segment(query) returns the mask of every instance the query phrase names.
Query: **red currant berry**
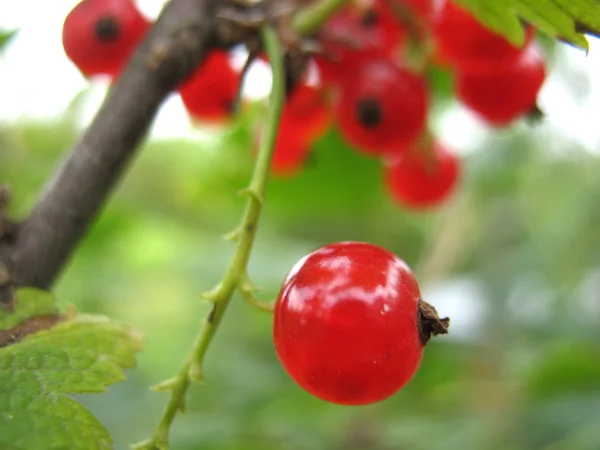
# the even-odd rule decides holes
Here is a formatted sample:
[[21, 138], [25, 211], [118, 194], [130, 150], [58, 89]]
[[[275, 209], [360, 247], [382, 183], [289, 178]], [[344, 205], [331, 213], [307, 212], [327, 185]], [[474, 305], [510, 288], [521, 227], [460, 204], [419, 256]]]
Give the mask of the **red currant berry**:
[[296, 175], [304, 165], [310, 152], [312, 141], [301, 124], [284, 116], [282, 119], [279, 129], [271, 165], [271, 172], [274, 176], [281, 177], [290, 177]]
[[282, 114], [271, 168], [272, 174], [282, 177], [288, 177], [297, 174], [304, 164], [310, 152], [312, 143], [322, 134], [329, 125], [330, 119], [322, 87], [302, 83], [297, 85], [289, 95]]
[[132, 0], [83, 0], [72, 9], [64, 21], [62, 32], [62, 41], [65, 52], [70, 59], [86, 77], [103, 74], [117, 76], [149, 29], [150, 23], [141, 14]]
[[323, 56], [316, 56], [315, 61], [320, 70], [324, 82], [330, 84], [337, 84], [346, 79], [347, 75], [360, 66], [365, 59], [370, 59], [376, 56], [387, 58], [394, 52], [405, 38], [406, 32], [398, 22], [392, 20], [390, 16], [381, 8], [364, 9], [347, 7], [331, 18], [322, 29], [319, 41], [323, 49]]
[[538, 94], [544, 82], [545, 76], [545, 65], [541, 56], [535, 47], [530, 46], [513, 64], [501, 71], [489, 73], [458, 73], [455, 90], [459, 99], [489, 124], [497, 126], [504, 126], [528, 112], [534, 108]]
[[299, 83], [289, 95], [282, 115], [282, 121], [296, 122], [300, 129], [301, 127], [310, 142], [321, 135], [329, 125], [330, 119], [330, 115], [326, 101], [325, 92], [322, 86], [315, 86], [304, 83]]
[[420, 364], [424, 346], [431, 334], [447, 333], [449, 319], [439, 319], [431, 306], [422, 301], [418, 285], [410, 269], [405, 262], [387, 250], [371, 244], [358, 242], [343, 242], [325, 246], [302, 258], [294, 267], [286, 278], [276, 302], [274, 320], [274, 341], [277, 354], [287, 373], [304, 389], [322, 400], [345, 405], [362, 405], [384, 400], [406, 385], [415, 374]]
[[393, 156], [410, 145], [419, 137], [426, 125], [428, 110], [428, 94], [426, 84], [420, 77], [385, 60], [373, 60], [356, 69], [341, 87], [339, 100], [335, 111], [341, 133], [354, 146], [368, 154], [382, 156]]
[[240, 74], [231, 66], [228, 53], [220, 50], [214, 50], [207, 54], [205, 59], [188, 79], [180, 86], [179, 91], [183, 102], [190, 115], [195, 119], [206, 122], [219, 123], [231, 118], [240, 82]]
[[456, 156], [448, 151], [442, 144], [435, 142], [425, 146], [415, 147], [402, 159], [388, 165], [385, 169], [385, 177], [388, 190], [391, 196], [399, 205], [419, 210], [438, 205], [447, 199], [458, 183], [460, 172], [459, 163]]
[[526, 32], [526, 43], [520, 48], [513, 45], [502, 36], [490, 30], [484, 26], [473, 16], [468, 12], [449, 0], [445, 0], [441, 7], [434, 16], [433, 23], [433, 29], [441, 59], [449, 62], [459, 70], [470, 72], [496, 70], [510, 64], [519, 57], [522, 50], [533, 37], [533, 29], [528, 26]]

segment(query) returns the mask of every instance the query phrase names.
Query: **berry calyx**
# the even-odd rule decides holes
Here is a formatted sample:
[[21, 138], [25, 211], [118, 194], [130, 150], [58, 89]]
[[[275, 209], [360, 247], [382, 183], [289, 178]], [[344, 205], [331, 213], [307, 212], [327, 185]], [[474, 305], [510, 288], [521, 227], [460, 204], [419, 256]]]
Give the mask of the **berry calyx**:
[[539, 52], [534, 46], [530, 46], [513, 64], [497, 72], [483, 73], [475, 73], [461, 72], [457, 74], [455, 90], [459, 99], [488, 123], [495, 126], [505, 126], [521, 116], [535, 110], [537, 97], [545, 79], [545, 64]]
[[97, 75], [106, 75], [117, 76], [145, 35], [150, 27], [150, 23], [140, 12], [132, 0], [83, 0], [72, 9], [65, 19], [62, 31], [62, 39], [64, 50], [68, 57], [86, 77]]
[[386, 399], [407, 384], [418, 370], [425, 345], [431, 334], [447, 334], [449, 319], [439, 319], [434, 308], [422, 301], [418, 285], [411, 270], [403, 260], [387, 250], [372, 244], [359, 242], [341, 242], [324, 246], [301, 259], [287, 276], [276, 301], [273, 333], [276, 352], [285, 370], [306, 391], [326, 401], [347, 405], [365, 405]]
[[441, 143], [430, 141], [415, 147], [401, 160], [390, 163], [385, 169], [385, 180], [388, 191], [393, 200], [400, 205], [419, 210], [426, 209], [438, 205], [447, 199], [455, 188], [459, 180], [460, 170], [459, 162], [456, 156], [447, 150]]
[[188, 112], [195, 120], [211, 123], [222, 123], [231, 117], [233, 113], [241, 76], [232, 66], [227, 51], [213, 50], [207, 54], [204, 60], [195, 71], [179, 88], [181, 98]]
[[370, 155], [385, 156], [396, 155], [414, 142], [425, 128], [428, 111], [428, 96], [426, 84], [420, 77], [387, 61], [378, 59], [365, 63], [348, 78], [341, 88], [335, 111], [340, 130], [345, 139], [362, 151]]
[[483, 25], [470, 13], [450, 0], [444, 0], [441, 6], [433, 16], [433, 31], [441, 60], [447, 61], [458, 70], [473, 72], [483, 72], [500, 69], [510, 64], [519, 57], [522, 51], [531, 40], [533, 36], [533, 30], [529, 25], [526, 29], [526, 42], [520, 47], [515, 46], [506, 39]]

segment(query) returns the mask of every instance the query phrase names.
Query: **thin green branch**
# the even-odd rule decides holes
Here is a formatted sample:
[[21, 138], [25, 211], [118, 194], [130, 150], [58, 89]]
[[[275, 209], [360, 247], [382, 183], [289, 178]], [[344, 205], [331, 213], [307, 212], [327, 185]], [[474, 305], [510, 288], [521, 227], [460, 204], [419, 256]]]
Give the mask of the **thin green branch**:
[[311, 33], [318, 29], [335, 11], [349, 0], [318, 0], [303, 9], [296, 14], [293, 20], [293, 27], [298, 33], [306, 35]]
[[160, 384], [159, 389], [170, 388], [170, 398], [154, 436], [150, 439], [133, 447], [139, 450], [167, 450], [170, 427], [178, 411], [184, 409], [185, 397], [191, 381], [203, 381], [202, 362], [235, 291], [242, 290], [247, 281], [246, 270], [257, 229], [268, 182], [272, 157], [275, 146], [285, 94], [285, 78], [282, 52], [276, 32], [268, 26], [261, 30], [263, 42], [273, 69], [273, 83], [264, 133], [250, 186], [244, 192], [248, 197], [246, 208], [237, 236], [237, 247], [232, 260], [221, 282], [212, 290], [206, 293], [203, 297], [212, 302], [212, 307], [201, 331], [197, 337], [190, 353], [177, 375], [166, 383]]

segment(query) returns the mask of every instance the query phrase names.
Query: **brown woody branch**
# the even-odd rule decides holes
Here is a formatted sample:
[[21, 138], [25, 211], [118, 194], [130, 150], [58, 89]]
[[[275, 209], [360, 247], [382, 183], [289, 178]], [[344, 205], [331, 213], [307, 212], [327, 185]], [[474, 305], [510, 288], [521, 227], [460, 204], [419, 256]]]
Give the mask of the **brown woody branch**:
[[47, 186], [26, 221], [20, 226], [13, 241], [0, 240], [0, 268], [3, 260], [9, 269], [12, 285], [50, 288], [65, 265], [77, 244], [88, 229], [131, 160], [153, 121], [160, 106], [168, 95], [201, 61], [207, 49], [217, 42], [215, 13], [220, 0], [172, 0], [167, 5], [147, 37], [133, 57], [125, 71], [116, 83], [93, 121]]
[[[296, 0], [264, 0], [256, 4], [243, 0], [171, 0], [164, 9], [154, 26], [110, 92], [95, 118], [46, 187], [27, 219], [22, 224], [15, 224], [4, 218], [0, 207], [0, 306], [11, 307], [13, 286], [28, 286], [49, 289], [60, 274], [81, 239], [87, 231], [120, 179], [152, 123], [162, 102], [201, 62], [207, 50], [213, 47], [229, 47], [243, 41], [256, 50], [259, 27], [267, 20], [283, 24], [280, 33], [290, 35], [291, 18], [296, 8]], [[292, 31], [288, 50], [292, 53], [302, 54], [293, 40], [301, 37]], [[289, 73], [301, 72], [302, 65], [287, 64]], [[319, 0], [323, 3], [341, 5], [344, 0]]]

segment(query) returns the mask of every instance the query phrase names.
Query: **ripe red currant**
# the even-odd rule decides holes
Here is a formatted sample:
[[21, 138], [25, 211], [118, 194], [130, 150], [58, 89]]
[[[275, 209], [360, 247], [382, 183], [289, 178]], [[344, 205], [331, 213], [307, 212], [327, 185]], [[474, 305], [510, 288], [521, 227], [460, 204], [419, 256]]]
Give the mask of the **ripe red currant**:
[[240, 74], [231, 66], [228, 53], [221, 50], [213, 50], [206, 55], [205, 59], [188, 79], [180, 86], [179, 91], [183, 102], [187, 110], [192, 117], [201, 121], [216, 123], [222, 122], [231, 117], [240, 82]]
[[398, 204], [415, 209], [425, 209], [439, 204], [446, 200], [458, 183], [460, 172], [459, 163], [455, 155], [451, 153], [439, 142], [431, 142], [427, 145], [413, 148], [403, 159], [392, 163], [385, 168], [385, 177], [388, 190], [391, 196]]
[[329, 19], [323, 28], [319, 37], [319, 42], [323, 50], [323, 55], [315, 58], [323, 79], [326, 83], [337, 84], [346, 79], [347, 75], [361, 65], [365, 59], [371, 59], [375, 57], [387, 58], [392, 55], [406, 36], [406, 32], [399, 22], [392, 20], [388, 13], [380, 7], [365, 10], [357, 7], [347, 7]]
[[336, 107], [336, 115], [341, 133], [354, 146], [368, 154], [382, 156], [391, 156], [397, 154], [409, 146], [419, 137], [426, 125], [428, 110], [428, 94], [426, 84], [420, 77], [385, 60], [372, 60], [355, 69], [342, 86], [340, 92], [340, 97]]
[[147, 19], [143, 17], [132, 0], [83, 0], [72, 9], [64, 21], [62, 32], [62, 41], [65, 52], [70, 59], [86, 77], [99, 74], [118, 75], [129, 58], [149, 29], [150, 24]]
[[408, 383], [419, 367], [424, 346], [431, 335], [446, 333], [450, 319], [439, 319], [433, 307], [422, 301], [418, 285], [410, 269], [406, 263], [389, 251], [371, 244], [358, 242], [342, 242], [325, 246], [304, 257], [296, 264], [287, 277], [276, 301], [274, 321], [274, 341], [277, 354], [285, 370], [306, 391], [326, 401], [348, 405], [362, 405], [384, 400]]
[[298, 173], [306, 161], [310, 152], [312, 141], [306, 133], [301, 124], [284, 116], [279, 127], [277, 139], [271, 165], [271, 173], [276, 176], [281, 177], [289, 177]]
[[314, 86], [304, 83], [296, 85], [288, 97], [282, 113], [271, 169], [273, 174], [280, 176], [290, 176], [296, 174], [303, 165], [309, 153], [312, 144], [325, 130], [329, 126], [330, 117], [325, 100], [324, 91], [321, 86]]
[[513, 64], [500, 71], [488, 73], [457, 73], [455, 90], [459, 99], [489, 124], [497, 126], [504, 126], [528, 112], [534, 108], [538, 94], [544, 82], [545, 76], [545, 63], [535, 46], [530, 46]]
[[282, 115], [282, 121], [288, 121], [295, 122], [302, 128], [310, 141], [320, 136], [329, 124], [330, 116], [324, 90], [322, 86], [315, 86], [304, 83], [299, 83], [288, 96]]
[[533, 37], [533, 28], [527, 27], [526, 31], [526, 43], [520, 48], [513, 45], [502, 36], [490, 30], [484, 26], [468, 12], [450, 0], [445, 0], [433, 18], [433, 29], [441, 59], [447, 61], [460, 70], [472, 72], [481, 71], [496, 70], [510, 64], [519, 57], [521, 51]]

